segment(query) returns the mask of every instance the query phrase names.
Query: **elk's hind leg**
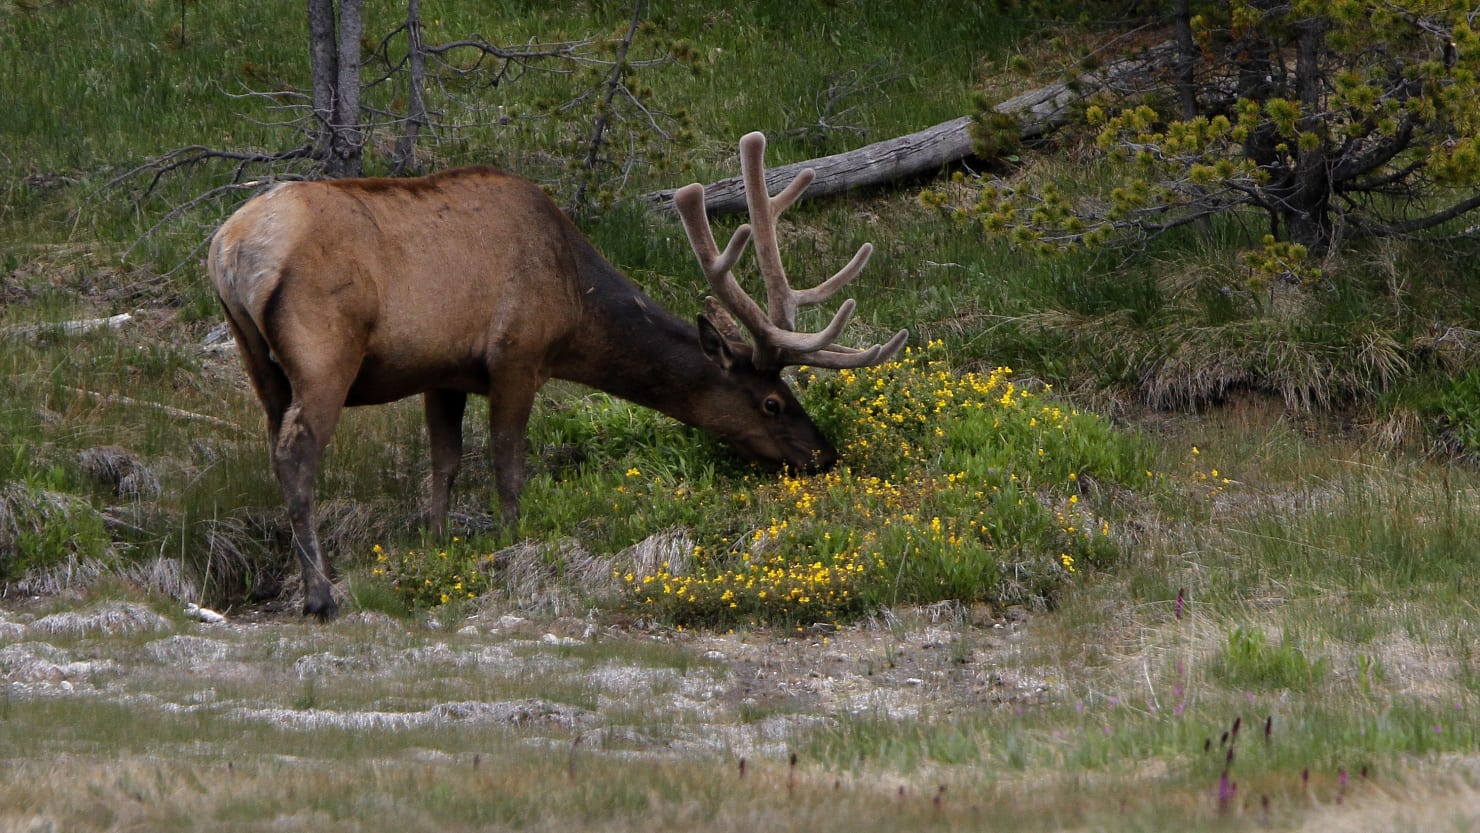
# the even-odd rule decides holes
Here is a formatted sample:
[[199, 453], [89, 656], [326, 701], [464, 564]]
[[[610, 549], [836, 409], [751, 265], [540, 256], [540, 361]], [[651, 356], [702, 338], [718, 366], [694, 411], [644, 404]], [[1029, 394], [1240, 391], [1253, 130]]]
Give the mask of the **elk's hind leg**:
[[344, 398], [343, 389], [332, 391], [319, 387], [295, 385], [293, 400], [284, 413], [282, 425], [272, 452], [275, 472], [283, 491], [291, 522], [295, 549], [301, 565], [304, 594], [304, 614], [328, 619], [337, 615], [337, 605], [332, 596], [330, 561], [322, 552], [316, 530], [315, 499], [316, 477], [323, 454], [339, 418]]
[[462, 452], [462, 423], [468, 395], [456, 390], [440, 389], [426, 392], [423, 397], [430, 449], [431, 465], [430, 501], [428, 513], [428, 526], [433, 535], [440, 538], [445, 534], [451, 490], [459, 469]]
[[295, 392], [312, 389], [306, 384], [292, 385], [286, 372], [272, 357], [272, 351], [262, 333], [244, 316], [240, 321], [227, 306], [228, 321], [236, 339], [243, 362], [266, 415], [269, 451], [273, 467], [288, 506], [295, 550], [301, 565], [305, 595], [304, 614], [328, 619], [337, 613], [328, 578], [328, 565], [318, 544], [313, 504], [317, 468], [337, 414], [329, 421], [329, 428], [315, 427], [304, 418], [303, 403], [295, 401]]
[[[363, 352], [353, 339], [317, 339], [315, 344], [295, 345], [282, 338], [274, 342], [275, 355], [283, 358], [282, 370], [290, 384], [291, 399], [284, 411], [271, 451], [275, 473], [283, 491], [293, 532], [294, 547], [300, 561], [304, 594], [304, 614], [329, 619], [336, 615], [338, 609], [332, 595], [330, 560], [322, 552], [316, 530], [315, 495], [317, 473], [325, 450], [339, 421], [349, 389], [357, 373]], [[331, 344], [333, 351], [314, 352]]]

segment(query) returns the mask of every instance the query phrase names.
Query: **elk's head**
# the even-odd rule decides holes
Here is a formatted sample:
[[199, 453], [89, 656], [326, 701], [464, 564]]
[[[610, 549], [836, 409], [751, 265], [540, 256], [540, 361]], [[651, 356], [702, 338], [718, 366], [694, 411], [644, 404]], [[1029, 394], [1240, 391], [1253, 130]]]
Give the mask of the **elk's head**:
[[723, 371], [724, 389], [714, 400], [715, 407], [723, 412], [710, 415], [708, 423], [715, 432], [746, 457], [764, 463], [786, 466], [798, 472], [813, 473], [830, 469], [837, 461], [837, 451], [810, 418], [782, 375], [781, 368], [763, 368], [756, 365], [754, 348], [739, 335], [731, 318], [709, 298], [706, 306], [710, 309], [698, 317], [699, 340], [706, 356]]
[[[873, 249], [866, 242], [846, 266], [818, 286], [804, 290], [793, 290], [783, 268], [776, 228], [777, 217], [811, 184], [816, 172], [806, 168], [773, 198], [768, 191], [764, 166], [765, 136], [756, 131], [740, 139], [740, 157], [750, 222], [737, 228], [722, 253], [717, 247], [705, 208], [704, 187], [696, 183], [678, 190], [673, 197], [692, 247], [714, 295], [706, 300], [706, 314], [699, 317], [700, 345], [753, 404], [722, 424], [719, 434], [751, 458], [785, 464], [797, 470], [810, 472], [829, 469], [837, 461], [837, 452], [805, 412], [780, 374], [786, 366], [799, 365], [837, 369], [862, 367], [885, 362], [898, 353], [908, 336], [902, 329], [888, 343], [861, 350], [836, 344], [855, 308], [854, 300], [844, 300], [828, 326], [816, 333], [796, 332], [795, 317], [798, 307], [824, 302], [861, 272]], [[753, 235], [758, 263], [766, 285], [767, 307], [765, 311], [739, 286], [731, 271]], [[751, 343], [742, 338], [736, 319], [751, 333]]]

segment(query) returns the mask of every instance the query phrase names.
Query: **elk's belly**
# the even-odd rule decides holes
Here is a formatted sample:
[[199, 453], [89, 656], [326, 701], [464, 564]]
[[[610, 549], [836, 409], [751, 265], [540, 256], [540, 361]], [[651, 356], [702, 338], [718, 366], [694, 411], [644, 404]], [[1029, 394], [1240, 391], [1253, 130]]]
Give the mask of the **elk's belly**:
[[451, 389], [473, 394], [488, 394], [491, 381], [487, 367], [481, 362], [472, 360], [455, 362], [402, 364], [387, 361], [371, 356], [365, 360], [347, 394], [345, 402], [346, 406], [374, 405], [388, 403], [436, 389]]

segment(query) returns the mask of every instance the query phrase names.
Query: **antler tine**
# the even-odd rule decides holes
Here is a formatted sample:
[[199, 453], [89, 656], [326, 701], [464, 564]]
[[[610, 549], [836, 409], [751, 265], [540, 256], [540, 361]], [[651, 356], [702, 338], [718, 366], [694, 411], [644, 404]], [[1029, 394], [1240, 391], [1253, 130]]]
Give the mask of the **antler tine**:
[[721, 273], [730, 271], [738, 260], [752, 235], [752, 227], [748, 224], [740, 225], [733, 234], [723, 253], [719, 250], [706, 214], [704, 187], [698, 183], [693, 183], [676, 191], [673, 198], [685, 228], [690, 242], [706, 273], [712, 269]]
[[757, 260], [766, 286], [768, 312], [771, 322], [785, 330], [794, 330], [797, 300], [786, 276], [780, 253], [776, 224], [780, 214], [794, 202], [815, 177], [815, 171], [805, 168], [774, 198], [770, 196], [765, 176], [764, 155], [766, 140], [763, 133], [757, 131], [744, 135], [739, 144], [742, 172], [751, 224], [754, 228]]
[[674, 195], [674, 201], [692, 248], [710, 286], [725, 307], [739, 317], [744, 325], [755, 333], [769, 325], [766, 315], [733, 278], [731, 271], [752, 236], [752, 228], [748, 223], [737, 228], [723, 252], [719, 251], [706, 213], [704, 187], [697, 182], [677, 190]]
[[876, 344], [866, 349], [862, 350], [840, 346], [836, 346], [797, 357], [787, 363], [830, 369], [854, 369], [884, 363], [893, 359], [903, 347], [908, 337], [908, 329], [902, 329], [887, 343], [882, 345]]
[[[816, 177], [812, 169], [803, 170], [774, 197], [769, 195], [764, 166], [765, 136], [758, 131], [744, 135], [739, 144], [743, 180], [751, 222], [737, 229], [723, 253], [718, 250], [706, 212], [703, 186], [696, 183], [678, 190], [673, 198], [705, 277], [722, 305], [730, 310], [753, 336], [755, 365], [774, 368], [798, 364], [837, 369], [862, 367], [890, 360], [902, 347], [909, 333], [903, 329], [886, 344], [858, 350], [836, 344], [857, 306], [853, 300], [844, 300], [828, 325], [817, 333], [800, 333], [795, 330], [796, 308], [825, 301], [860, 274], [873, 252], [872, 244], [865, 243], [841, 270], [816, 287], [800, 291], [791, 289], [780, 254], [777, 227], [778, 216], [793, 204]], [[767, 310], [763, 310], [739, 285], [730, 272], [752, 235], [767, 294]]]
[[[849, 322], [856, 305], [850, 298], [842, 304], [827, 327], [815, 334], [782, 330], [775, 328], [767, 334], [767, 339], [781, 354], [783, 358], [812, 354], [832, 347]], [[798, 363], [790, 361], [786, 363]]]
[[794, 293], [798, 306], [818, 304], [825, 301], [860, 274], [872, 254], [873, 248], [871, 243], [864, 243], [848, 264], [827, 280], [812, 289], [798, 291]]

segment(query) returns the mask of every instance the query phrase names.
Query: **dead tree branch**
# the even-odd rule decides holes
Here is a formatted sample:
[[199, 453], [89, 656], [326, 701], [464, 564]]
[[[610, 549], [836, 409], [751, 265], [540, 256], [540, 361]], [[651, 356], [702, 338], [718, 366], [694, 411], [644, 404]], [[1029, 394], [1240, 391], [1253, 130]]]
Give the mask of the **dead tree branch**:
[[[153, 234], [179, 217], [199, 206], [211, 202], [228, 194], [244, 191], [255, 191], [281, 181], [287, 181], [303, 178], [290, 175], [283, 175], [254, 181], [229, 183], [212, 188], [186, 201], [175, 206], [143, 233], [123, 252], [123, 257], [127, 257], [144, 241], [150, 238]], [[195, 248], [200, 249], [210, 241], [207, 235]]]
[[864, 127], [848, 123], [848, 118], [862, 105], [857, 102], [878, 96], [887, 85], [902, 78], [903, 74], [890, 59], [878, 59], [861, 68], [831, 74], [824, 79], [824, 85], [813, 98], [815, 122], [784, 130], [783, 136], [819, 145], [835, 133], [847, 133], [862, 137], [867, 131]]
[[74, 394], [108, 405], [121, 405], [146, 408], [157, 411], [176, 418], [204, 423], [227, 429], [241, 436], [250, 436], [251, 432], [234, 423], [210, 415], [198, 413], [159, 403], [136, 399], [119, 394], [105, 394], [80, 388], [67, 386], [62, 389]]
[[625, 77], [628, 70], [626, 58], [646, 7], [646, 0], [639, 0], [635, 3], [631, 21], [625, 35], [618, 45], [616, 55], [606, 79], [604, 95], [597, 111], [581, 168], [582, 175], [574, 196], [575, 206], [584, 206], [588, 199], [588, 192], [600, 162], [609, 122], [614, 112], [613, 106], [618, 95], [625, 92], [625, 97], [636, 100], [625, 88]]
[[[567, 187], [580, 186], [577, 202], [586, 202], [597, 184], [621, 181], [634, 163], [621, 157], [635, 154], [640, 144], [625, 134], [641, 129], [668, 139], [660, 124], [662, 115], [628, 86], [633, 71], [672, 64], [675, 58], [661, 50], [654, 56], [637, 56], [634, 44], [647, 10], [647, 0], [636, 0], [623, 35], [499, 46], [478, 35], [431, 45], [423, 41], [420, 0], [408, 0], [406, 20], [361, 54], [361, 0], [309, 0], [311, 87], [225, 93], [282, 115], [281, 120], [256, 122], [292, 133], [292, 146], [279, 150], [217, 148], [202, 144], [171, 150], [122, 172], [107, 184], [110, 189], [138, 183], [133, 193], [139, 202], [154, 196], [169, 177], [209, 166], [230, 165], [223, 173], [228, 182], [173, 207], [140, 238], [145, 238], [193, 208], [236, 191], [243, 183], [357, 175], [364, 153], [382, 152], [387, 172], [398, 176], [418, 169], [418, 147], [471, 128], [516, 126], [516, 120], [584, 118], [575, 105], [585, 105], [592, 122], [585, 141], [575, 140], [560, 149], [576, 161], [581, 178], [565, 182]], [[518, 105], [506, 96], [492, 97], [488, 92], [533, 72], [569, 77], [577, 87], [563, 104]], [[403, 78], [406, 88], [390, 95], [370, 91]], [[382, 104], [389, 99], [404, 101], [404, 113]], [[613, 136], [618, 124], [630, 119], [633, 127]], [[595, 176], [595, 170], [608, 166], [616, 175]]]
[[118, 329], [133, 319], [132, 313], [122, 313], [108, 317], [72, 320], [63, 322], [11, 326], [0, 328], [0, 336], [22, 339], [35, 339], [45, 334], [55, 333], [66, 334], [78, 334], [104, 329]]

